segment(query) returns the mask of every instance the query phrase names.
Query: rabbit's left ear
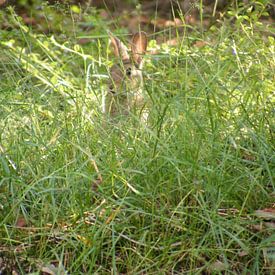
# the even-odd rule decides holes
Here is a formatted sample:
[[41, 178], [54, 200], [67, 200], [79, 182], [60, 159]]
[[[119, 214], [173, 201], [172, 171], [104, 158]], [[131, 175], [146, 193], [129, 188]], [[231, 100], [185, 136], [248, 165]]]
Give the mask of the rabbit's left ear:
[[128, 53], [127, 48], [118, 38], [109, 33], [109, 35], [112, 47], [113, 47], [113, 51], [116, 57], [118, 57], [122, 59], [123, 60], [129, 60], [130, 58]]
[[146, 51], [147, 47], [147, 36], [145, 32], [137, 32], [133, 37], [131, 43], [131, 48], [133, 60], [139, 65], [141, 66], [142, 59], [142, 55], [144, 55]]

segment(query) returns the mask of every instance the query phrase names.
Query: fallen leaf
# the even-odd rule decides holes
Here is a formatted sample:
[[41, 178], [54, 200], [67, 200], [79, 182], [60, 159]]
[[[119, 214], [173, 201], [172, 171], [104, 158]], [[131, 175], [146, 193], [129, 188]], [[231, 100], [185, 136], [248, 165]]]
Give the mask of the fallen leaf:
[[35, 25], [36, 24], [36, 20], [32, 17], [30, 17], [26, 14], [23, 14], [22, 17], [23, 20], [26, 25]]
[[68, 273], [65, 270], [63, 266], [60, 266], [56, 267], [56, 266], [52, 264], [47, 264], [49, 265], [46, 265], [42, 267], [41, 268], [41, 273], [44, 275], [55, 275], [59, 274], [60, 275], [64, 275]]
[[177, 46], [179, 43], [177, 38], [173, 38], [175, 39], [171, 39], [166, 42], [167, 45], [170, 46]]
[[24, 227], [27, 227], [27, 223], [26, 219], [22, 216], [19, 216], [16, 222], [16, 227], [22, 227], [20, 228]]
[[208, 266], [208, 270], [211, 272], [217, 272], [217, 271], [219, 272], [224, 271], [228, 269], [228, 264], [226, 264], [218, 260], [217, 260], [213, 263], [212, 263]]
[[203, 47], [209, 45], [209, 43], [205, 41], [196, 41], [193, 46], [198, 48], [202, 48]]
[[155, 19], [151, 20], [151, 24], [158, 27], [159, 28], [161, 28], [174, 27], [183, 25], [182, 19], [181, 21], [179, 18], [175, 18], [174, 20], [169, 20], [162, 18], [158, 18], [160, 19]]
[[257, 217], [267, 219], [275, 219], [275, 209], [273, 208], [267, 208], [260, 210], [256, 210], [254, 213]]
[[265, 222], [263, 223], [266, 228], [275, 229], [275, 223], [273, 222]]
[[196, 18], [192, 15], [187, 15], [186, 17], [185, 15], [185, 20], [187, 24], [191, 24], [191, 25], [196, 23]]
[[252, 229], [256, 231], [262, 231], [268, 229], [275, 229], [275, 223], [273, 222], [262, 222], [259, 224], [255, 224], [251, 226]]
[[238, 256], [241, 257], [247, 256], [249, 253], [246, 251], [242, 251], [238, 253]]
[[81, 38], [76, 42], [80, 45], [83, 45], [87, 44], [91, 42], [91, 39], [85, 38]]
[[256, 224], [251, 226], [251, 230], [252, 229], [256, 231], [262, 231], [263, 229], [264, 228], [262, 223], [260, 224]]

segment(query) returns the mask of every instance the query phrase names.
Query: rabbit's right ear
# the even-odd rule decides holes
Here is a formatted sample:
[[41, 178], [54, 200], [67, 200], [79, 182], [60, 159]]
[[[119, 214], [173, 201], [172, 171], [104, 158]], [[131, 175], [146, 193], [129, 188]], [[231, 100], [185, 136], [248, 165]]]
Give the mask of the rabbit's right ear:
[[148, 41], [147, 36], [145, 32], [138, 32], [133, 36], [131, 44], [132, 55], [134, 60], [138, 65], [142, 66], [142, 60], [143, 56], [146, 52], [147, 46]]
[[111, 44], [112, 45], [115, 56], [121, 58], [123, 60], [128, 60], [130, 59], [127, 48], [120, 40], [111, 34], [109, 34], [110, 38]]

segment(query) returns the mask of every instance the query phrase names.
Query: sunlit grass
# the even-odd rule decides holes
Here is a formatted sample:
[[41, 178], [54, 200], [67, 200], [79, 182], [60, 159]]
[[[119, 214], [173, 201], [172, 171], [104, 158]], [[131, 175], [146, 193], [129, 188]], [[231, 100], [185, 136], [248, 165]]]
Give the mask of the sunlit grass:
[[[206, 42], [203, 47], [192, 46], [192, 33], [182, 37], [178, 46], [173, 48], [163, 45], [155, 56], [148, 54], [144, 72], [146, 97], [149, 108], [148, 123], [143, 123], [134, 115], [115, 123], [109, 122], [101, 111], [102, 97], [105, 90], [104, 82], [111, 57], [108, 51], [107, 35], [92, 37], [89, 46], [76, 46], [74, 38], [38, 35], [28, 29], [13, 15], [9, 22], [18, 28], [2, 41], [0, 46], [4, 54], [0, 58], [1, 85], [0, 104], [0, 191], [0, 240], [0, 247], [5, 259], [13, 259], [18, 269], [36, 271], [54, 262], [60, 272], [95, 274], [114, 273], [136, 274], [153, 273], [194, 273], [220, 271], [258, 273], [267, 270], [263, 257], [262, 247], [272, 246], [271, 229], [265, 228], [256, 232], [253, 226], [260, 222], [252, 215], [256, 209], [270, 207], [274, 190], [274, 38], [264, 36], [245, 24], [239, 24], [237, 31], [225, 23], [220, 27], [213, 27], [200, 38]], [[20, 218], [24, 229], [18, 229]], [[96, 32], [104, 31], [97, 26]]]

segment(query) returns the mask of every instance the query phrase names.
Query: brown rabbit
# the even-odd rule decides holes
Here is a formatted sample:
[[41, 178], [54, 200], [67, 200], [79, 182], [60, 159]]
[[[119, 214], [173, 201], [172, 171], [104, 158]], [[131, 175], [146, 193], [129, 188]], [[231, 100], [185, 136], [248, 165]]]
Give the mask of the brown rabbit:
[[108, 83], [108, 90], [105, 101], [105, 112], [111, 115], [111, 116], [124, 115], [135, 112], [142, 109], [144, 104], [144, 98], [142, 92], [143, 79], [142, 75], [143, 57], [146, 51], [147, 45], [147, 36], [145, 32], [139, 32], [133, 35], [130, 45], [131, 53], [128, 53], [128, 48], [116, 37], [110, 35], [110, 39], [114, 54], [118, 58], [119, 62], [111, 67], [110, 72], [110, 80]]

